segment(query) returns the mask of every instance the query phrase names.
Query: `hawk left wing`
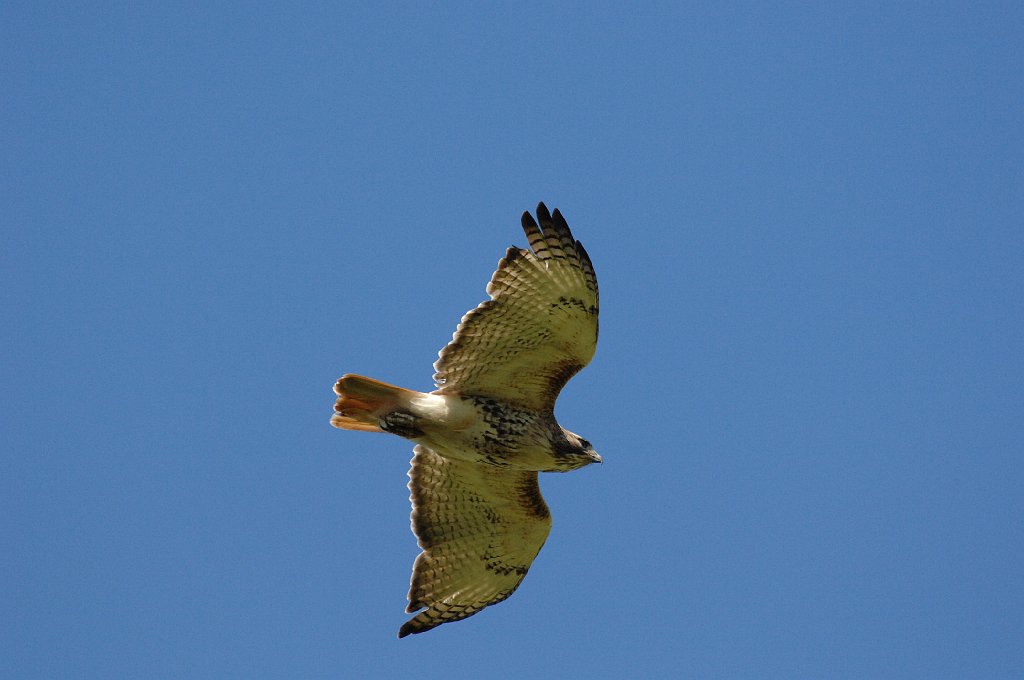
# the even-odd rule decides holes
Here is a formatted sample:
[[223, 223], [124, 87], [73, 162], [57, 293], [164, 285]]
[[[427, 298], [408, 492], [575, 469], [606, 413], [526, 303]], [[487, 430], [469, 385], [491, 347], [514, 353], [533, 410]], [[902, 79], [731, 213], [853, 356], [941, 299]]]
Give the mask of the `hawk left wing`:
[[412, 528], [423, 551], [415, 561], [407, 609], [409, 613], [426, 608], [401, 627], [399, 637], [426, 631], [441, 624], [466, 618], [510, 596], [520, 584], [547, 537], [551, 526], [550, 513], [540, 493], [537, 472], [512, 470], [442, 457], [423, 445], [417, 445], [409, 474], [412, 506]]
[[531, 249], [509, 248], [487, 287], [490, 299], [464, 315], [450, 343], [443, 349], [435, 365], [436, 394], [467, 394], [492, 397], [531, 409], [550, 412], [561, 389], [572, 376], [589, 363], [597, 348], [599, 298], [597, 280], [591, 260], [580, 242], [574, 239], [565, 220], [557, 209], [551, 214], [542, 202], [537, 207], [537, 222], [528, 212], [522, 215], [522, 225]]

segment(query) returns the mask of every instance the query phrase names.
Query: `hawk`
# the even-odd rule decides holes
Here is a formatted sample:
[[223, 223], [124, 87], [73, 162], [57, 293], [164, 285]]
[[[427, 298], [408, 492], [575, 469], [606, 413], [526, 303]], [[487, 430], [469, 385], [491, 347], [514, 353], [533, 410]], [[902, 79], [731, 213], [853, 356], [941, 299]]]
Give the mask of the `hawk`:
[[526, 211], [521, 222], [531, 249], [509, 248], [486, 288], [490, 298], [463, 316], [451, 340], [434, 363], [436, 390], [425, 394], [349, 373], [333, 386], [338, 397], [330, 424], [342, 429], [396, 434], [415, 443], [410, 472], [411, 527], [422, 550], [414, 562], [407, 613], [419, 612], [399, 629], [400, 638], [465, 618], [507, 598], [518, 588], [550, 532], [551, 516], [538, 486], [538, 472], [565, 472], [603, 461], [587, 440], [557, 424], [553, 413], [556, 396], [571, 377], [588, 364], [595, 353], [598, 333], [598, 284], [590, 258], [557, 209], [551, 214], [540, 202], [536, 220]]

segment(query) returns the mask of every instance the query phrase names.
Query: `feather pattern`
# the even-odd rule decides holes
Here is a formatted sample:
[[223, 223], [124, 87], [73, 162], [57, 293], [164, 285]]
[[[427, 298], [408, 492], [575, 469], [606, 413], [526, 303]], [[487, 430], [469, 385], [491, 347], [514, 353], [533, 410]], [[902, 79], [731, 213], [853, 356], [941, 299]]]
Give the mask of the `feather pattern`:
[[557, 424], [553, 405], [564, 384], [593, 358], [597, 343], [599, 298], [594, 266], [582, 245], [574, 239], [559, 210], [550, 213], [541, 202], [534, 217], [524, 212], [521, 223], [530, 248], [509, 248], [487, 286], [488, 299], [465, 315], [435, 364], [437, 389], [429, 395], [348, 373], [334, 385], [338, 397], [331, 423], [342, 429], [396, 434], [416, 443], [409, 473], [412, 529], [422, 550], [414, 562], [407, 612], [414, 615], [399, 631], [399, 637], [420, 633], [449, 622], [461, 620], [509, 597], [520, 585], [550, 533], [551, 517], [538, 486], [538, 471], [571, 471], [602, 460], [587, 440]]
[[400, 637], [425, 631], [445, 623], [467, 618], [487, 606], [504, 600], [516, 590], [548, 536], [552, 520], [539, 489], [536, 472], [515, 471], [442, 457], [426, 446], [417, 445], [408, 477], [413, 509], [411, 523], [423, 551], [415, 561], [409, 595], [408, 613], [427, 608], [406, 623], [399, 632]]
[[540, 202], [536, 221], [528, 212], [523, 214], [522, 225], [531, 249], [509, 248], [486, 289], [491, 298], [464, 315], [451, 341], [440, 353], [434, 368], [438, 394], [468, 394], [499, 397], [505, 401], [530, 408], [550, 411], [561, 389], [572, 376], [589, 363], [596, 349], [598, 330], [599, 293], [593, 266], [583, 246], [575, 239], [558, 209], [552, 214]]

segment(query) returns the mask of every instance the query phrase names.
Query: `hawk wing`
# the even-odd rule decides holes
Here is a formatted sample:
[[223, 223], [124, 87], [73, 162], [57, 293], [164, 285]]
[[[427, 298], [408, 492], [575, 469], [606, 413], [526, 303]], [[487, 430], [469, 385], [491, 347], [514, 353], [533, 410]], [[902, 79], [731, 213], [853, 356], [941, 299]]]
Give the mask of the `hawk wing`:
[[537, 209], [538, 226], [529, 213], [523, 213], [522, 222], [531, 250], [509, 248], [486, 289], [491, 298], [464, 315], [451, 341], [439, 354], [434, 378], [440, 394], [459, 393], [493, 397], [533, 409], [551, 411], [558, 394], [567, 381], [590, 361], [595, 352], [598, 332], [598, 286], [592, 263], [581, 243], [575, 240], [559, 210], [551, 215], [541, 202]]
[[506, 599], [516, 590], [548, 536], [551, 524], [549, 511], [540, 493], [536, 472], [517, 471], [445, 458], [425, 446], [416, 445], [409, 474], [412, 506], [412, 528], [423, 551], [415, 561], [409, 595], [408, 613], [426, 608], [402, 626], [399, 637], [429, 630], [441, 624], [466, 618], [486, 607]]

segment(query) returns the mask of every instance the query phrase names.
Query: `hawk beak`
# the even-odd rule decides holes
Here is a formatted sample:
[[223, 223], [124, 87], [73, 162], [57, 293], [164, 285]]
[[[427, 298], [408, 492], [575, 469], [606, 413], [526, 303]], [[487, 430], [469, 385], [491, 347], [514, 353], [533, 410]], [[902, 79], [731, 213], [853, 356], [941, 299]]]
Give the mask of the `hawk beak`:
[[602, 463], [603, 461], [602, 457], [594, 451], [592, 450], [587, 453], [594, 463]]

